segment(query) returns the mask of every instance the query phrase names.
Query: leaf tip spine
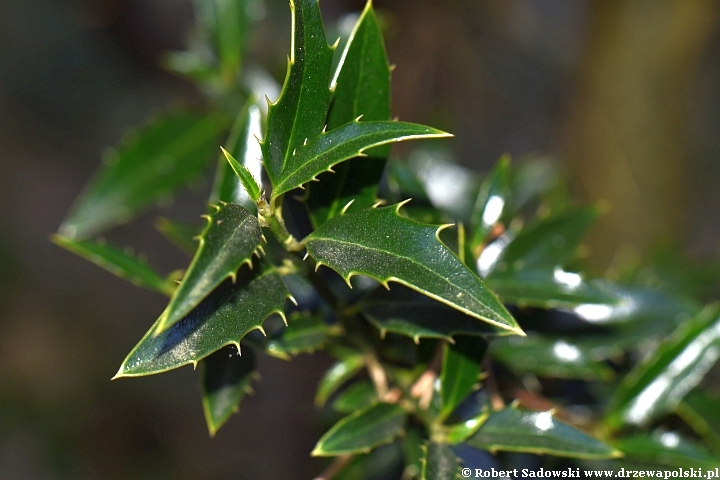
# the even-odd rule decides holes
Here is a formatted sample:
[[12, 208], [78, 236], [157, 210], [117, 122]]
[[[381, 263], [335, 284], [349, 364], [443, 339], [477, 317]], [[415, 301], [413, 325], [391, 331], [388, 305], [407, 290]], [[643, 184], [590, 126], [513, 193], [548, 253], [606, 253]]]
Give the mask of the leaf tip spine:
[[400, 215], [400, 209], [403, 207], [412, 200], [412, 198], [408, 198], [408, 199], [402, 201], [396, 204], [394, 212], [398, 215]]
[[294, 297], [295, 296], [289, 295], [288, 297], [291, 302], [297, 307], [299, 305], [297, 301]]
[[282, 319], [286, 328], [288, 325], [288, 323], [287, 318], [283, 310], [276, 310], [275, 313], [277, 313]]
[[341, 216], [345, 214], [347, 210], [351, 205], [354, 201], [356, 199], [352, 199], [341, 209], [340, 214]]

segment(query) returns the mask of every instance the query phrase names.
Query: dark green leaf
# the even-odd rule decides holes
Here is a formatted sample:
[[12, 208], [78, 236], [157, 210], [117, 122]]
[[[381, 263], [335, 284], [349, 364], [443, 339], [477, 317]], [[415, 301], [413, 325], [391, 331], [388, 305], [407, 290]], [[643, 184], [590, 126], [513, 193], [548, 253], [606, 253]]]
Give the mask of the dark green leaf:
[[510, 314], [494, 295], [437, 237], [438, 227], [419, 223], [400, 216], [398, 211], [402, 204], [389, 207], [369, 209], [335, 217], [327, 222], [306, 239], [307, 251], [316, 261], [318, 265], [326, 265], [336, 271], [347, 281], [352, 275], [361, 274], [375, 279], [387, 286], [390, 281], [401, 283], [421, 293], [477, 318], [522, 335], [522, 332]]
[[497, 339], [491, 345], [492, 357], [507, 365], [517, 376], [526, 373], [534, 373], [543, 377], [590, 380], [609, 380], [614, 376], [613, 371], [605, 364], [595, 359], [589, 350], [569, 339], [553, 339], [536, 335], [525, 337], [516, 337]]
[[621, 439], [615, 442], [614, 446], [626, 455], [627, 460], [636, 460], [648, 462], [654, 465], [664, 465], [676, 467], [713, 469], [720, 466], [720, 459], [703, 448], [673, 432], [656, 432], [651, 435], [643, 434]]
[[251, 349], [245, 349], [240, 356], [234, 347], [226, 347], [207, 357], [203, 361], [204, 366], [202, 383], [203, 407], [208, 428], [211, 438], [225, 424], [232, 414], [237, 412], [242, 398], [251, 391], [250, 384], [256, 375], [254, 356]]
[[447, 137], [452, 135], [435, 129], [417, 124], [392, 121], [374, 121], [362, 122], [354, 121], [336, 129], [310, 138], [296, 149], [287, 159], [283, 171], [274, 180], [273, 196], [277, 197], [312, 180], [319, 174], [326, 171], [332, 171], [333, 166], [343, 161], [360, 155], [369, 148], [396, 142], [413, 139]]
[[390, 442], [401, 433], [405, 423], [406, 413], [399, 405], [384, 403], [377, 403], [356, 412], [342, 419], [323, 435], [312, 452], [312, 456], [330, 456], [355, 453], [366, 453], [376, 447]]
[[717, 392], [711, 393], [698, 389], [694, 389], [686, 395], [678, 407], [677, 412], [699, 435], [707, 439], [711, 444], [715, 446], [716, 451], [720, 451], [720, 407], [720, 397]]
[[472, 217], [470, 241], [470, 245], [473, 252], [482, 245], [494, 225], [501, 219], [510, 191], [510, 159], [509, 155], [503, 155], [497, 164], [482, 184], [475, 206]]
[[403, 479], [408, 478], [414, 479], [420, 476], [422, 469], [422, 463], [425, 453], [422, 448], [424, 440], [424, 435], [419, 432], [417, 428], [409, 426], [402, 440], [402, 447], [405, 467]]
[[350, 413], [365, 407], [371, 403], [377, 400], [377, 394], [372, 382], [365, 380], [360, 380], [347, 388], [339, 394], [333, 403], [333, 408], [337, 411], [344, 413]]
[[474, 390], [478, 383], [481, 370], [481, 364], [487, 348], [487, 342], [479, 337], [471, 337], [459, 336], [454, 339], [455, 343], [445, 345], [441, 377], [441, 390], [442, 406], [439, 417], [445, 418]]
[[432, 442], [428, 442], [424, 447], [424, 456], [422, 462], [421, 480], [458, 480], [463, 478], [460, 473], [460, 465], [457, 458], [448, 445]]
[[170, 296], [175, 289], [175, 284], [159, 275], [143, 260], [127, 249], [121, 249], [108, 244], [103, 240], [74, 241], [55, 234], [52, 239], [56, 244], [92, 262], [119, 277], [127, 280], [137, 286], [161, 293]]
[[553, 418], [551, 412], [537, 412], [521, 411], [512, 406], [491, 414], [475, 434], [467, 440], [467, 444], [482, 449], [493, 451], [510, 451], [591, 459], [613, 458], [618, 457], [620, 453], [607, 445], [564, 423]]
[[216, 148], [215, 140], [225, 126], [225, 120], [219, 116], [184, 113], [161, 118], [126, 139], [117, 151], [107, 155], [104, 162], [75, 203], [71, 212], [60, 227], [60, 233], [68, 239], [87, 239], [119, 224], [129, 221], [140, 211], [151, 204], [171, 197], [173, 192], [201, 174]]
[[321, 316], [306, 314], [295, 314], [290, 317], [288, 325], [277, 338], [270, 340], [267, 345], [267, 352], [275, 356], [286, 359], [296, 354], [312, 352], [323, 347], [326, 343], [332, 333], [332, 329], [327, 324]]
[[203, 230], [202, 226], [178, 222], [160, 217], [155, 223], [155, 228], [180, 249], [191, 255], [195, 253], [199, 244], [198, 239]]
[[[225, 149], [250, 173], [252, 178], [261, 181], [262, 175], [262, 151], [258, 139], [262, 137], [262, 117], [260, 107], [251, 99], [236, 121], [225, 143]], [[216, 204], [220, 201], [241, 205], [252, 212], [256, 211], [255, 201], [251, 199], [239, 178], [222, 153], [219, 159], [212, 193], [209, 200], [210, 204]], [[259, 186], [256, 190], [262, 190]]]
[[364, 360], [362, 356], [358, 354], [351, 354], [342, 359], [330, 368], [325, 374], [321, 380], [316, 393], [315, 399], [315, 403], [318, 407], [322, 407], [327, 401], [330, 396], [344, 383], [352, 377], [364, 367]]
[[280, 97], [276, 102], [269, 105], [267, 131], [262, 146], [265, 166], [273, 186], [277, 185], [278, 179], [288, 160], [307, 140], [320, 134], [325, 124], [331, 93], [329, 86], [333, 51], [327, 44], [318, 2], [317, 0], [291, 0], [290, 4], [292, 15], [293, 29], [292, 50], [286, 77]]
[[263, 321], [273, 313], [284, 315], [284, 302], [290, 295], [280, 276], [272, 270], [261, 273], [244, 270], [239, 274], [236, 284], [226, 281], [184, 318], [166, 330], [156, 335], [158, 320], [129, 354], [121, 366], [115, 378], [147, 375], [159, 373], [190, 364], [196, 365], [203, 358], [227, 345], [234, 344], [239, 350], [239, 342], [250, 331], [262, 328]]
[[261, 243], [262, 233], [256, 217], [242, 207], [229, 203], [215, 207], [216, 211], [207, 217], [208, 224], [199, 238], [200, 245], [179, 288], [175, 292], [164, 314], [160, 319], [157, 333], [162, 332], [180, 320], [199, 304], [212, 290], [229, 277], [235, 279], [236, 274], [241, 265], [246, 264], [252, 269], [252, 255], [257, 253]]
[[261, 194], [261, 188], [257, 181], [246, 167], [238, 162], [229, 152], [221, 147], [223, 154], [233, 170], [240, 180], [249, 198], [254, 202], [258, 202]]
[[682, 325], [651, 355], [626, 376], [611, 400], [606, 421], [609, 426], [618, 427], [624, 424], [642, 425], [659, 416], [675, 409], [686, 394], [699, 383], [720, 355], [720, 318], [716, 307], [708, 307], [701, 314]]

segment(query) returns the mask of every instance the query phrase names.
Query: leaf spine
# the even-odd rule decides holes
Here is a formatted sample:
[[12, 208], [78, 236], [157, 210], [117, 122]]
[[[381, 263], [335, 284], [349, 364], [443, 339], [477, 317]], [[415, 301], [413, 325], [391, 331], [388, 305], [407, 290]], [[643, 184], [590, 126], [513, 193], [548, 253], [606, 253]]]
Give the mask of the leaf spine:
[[341, 210], [340, 215], [345, 215], [345, 214], [347, 210], [355, 200], [356, 199], [351, 199]]

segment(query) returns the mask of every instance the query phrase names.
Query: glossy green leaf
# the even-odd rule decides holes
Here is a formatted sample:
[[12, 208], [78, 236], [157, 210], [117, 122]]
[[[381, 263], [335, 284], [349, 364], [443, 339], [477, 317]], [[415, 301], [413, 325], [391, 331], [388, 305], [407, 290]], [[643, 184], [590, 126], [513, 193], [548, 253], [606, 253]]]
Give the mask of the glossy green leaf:
[[419, 223], [400, 216], [398, 211], [402, 204], [389, 207], [370, 209], [334, 217], [306, 238], [307, 253], [314, 258], [318, 265], [327, 265], [348, 281], [352, 275], [361, 274], [375, 279], [387, 286], [390, 281], [403, 284], [419, 292], [479, 319], [522, 335], [522, 332], [510, 314], [494, 295], [437, 237], [438, 227]]
[[411, 123], [392, 121], [353, 121], [336, 129], [311, 138], [300, 146], [287, 158], [285, 166], [281, 174], [277, 176], [273, 183], [273, 195], [277, 196], [296, 188], [314, 179], [319, 174], [326, 171], [332, 171], [333, 166], [345, 160], [361, 155], [367, 149], [394, 142], [423, 138], [450, 137], [450, 134], [425, 126]]
[[118, 149], [107, 155], [102, 165], [76, 201], [71, 212], [60, 228], [61, 235], [70, 239], [86, 239], [132, 219], [136, 214], [151, 204], [170, 198], [173, 192], [201, 174], [216, 148], [215, 141], [227, 122], [222, 118], [214, 115], [200, 115], [192, 113], [184, 113], [164, 117], [126, 138]]
[[156, 335], [158, 320], [133, 349], [122, 364], [115, 378], [149, 375], [163, 372], [189, 364], [196, 365], [202, 359], [226, 345], [234, 345], [239, 349], [239, 341], [252, 330], [261, 329], [265, 319], [274, 313], [284, 315], [284, 302], [290, 295], [281, 277], [271, 269], [261, 273], [247, 270], [243, 270], [234, 284], [228, 280], [221, 285], [184, 318], [169, 328]]
[[458, 480], [463, 478], [457, 457], [448, 445], [434, 442], [428, 442], [423, 448], [424, 452], [424, 456], [422, 460], [422, 465], [421, 480]]
[[697, 434], [705, 438], [715, 447], [716, 451], [720, 451], [720, 407], [720, 396], [715, 392], [711, 393], [700, 389], [694, 389], [686, 395], [676, 409], [677, 413], [690, 425]]
[[643, 434], [621, 439], [615, 442], [614, 446], [625, 454], [628, 461], [633, 460], [647, 462], [653, 465], [661, 465], [677, 467], [714, 469], [720, 466], [720, 458], [698, 445], [674, 432], [658, 432], [651, 434]]
[[221, 147], [223, 154], [233, 170], [240, 180], [248, 196], [253, 202], [257, 202], [260, 200], [261, 188], [257, 181], [246, 167], [238, 162], [228, 151]]
[[473, 211], [471, 225], [470, 246], [473, 251], [481, 246], [492, 228], [501, 218], [510, 193], [510, 159], [509, 155], [503, 155], [481, 186], [479, 194]]
[[618, 427], [624, 424], [642, 425], [659, 416], [675, 409], [686, 394], [699, 383], [720, 356], [720, 318], [717, 307], [708, 307], [701, 314], [682, 325], [651, 355], [646, 358], [626, 376], [610, 401], [606, 423], [611, 426]]
[[201, 225], [189, 224], [170, 220], [166, 218], [161, 217], [154, 223], [155, 228], [180, 249], [192, 256], [195, 253], [199, 244], [198, 239], [203, 229]]
[[578, 430], [571, 426], [559, 421], [552, 416], [551, 412], [536, 412], [522, 411], [511, 406], [500, 411], [492, 413], [473, 436], [468, 439], [466, 443], [477, 448], [493, 451], [509, 451], [591, 459], [615, 458], [621, 455], [618, 451]]
[[568, 339], [553, 339], [537, 335], [533, 335], [526, 337], [511, 337], [494, 340], [491, 345], [491, 353], [493, 357], [510, 368], [516, 375], [532, 373], [542, 377], [590, 380], [610, 380], [615, 374], [606, 364], [596, 360], [589, 349]]
[[157, 333], [162, 332], [180, 320], [199, 304], [211, 292], [226, 279], [230, 277], [234, 280], [238, 269], [245, 263], [252, 269], [252, 255], [257, 253], [261, 243], [262, 233], [256, 217], [244, 208], [234, 204], [228, 203], [215, 207], [216, 211], [207, 217], [208, 224], [199, 238], [200, 245], [179, 288], [175, 292], [164, 314], [160, 319]]
[[239, 405], [243, 397], [251, 391], [250, 385], [256, 376], [254, 355], [251, 349], [245, 349], [240, 356], [234, 347], [226, 347], [202, 360], [204, 364], [202, 382], [203, 408], [207, 425], [212, 438], [231, 416], [239, 410]]
[[340, 360], [327, 371], [321, 380], [318, 387], [315, 398], [315, 402], [316, 406], [321, 407], [325, 404], [330, 396], [344, 383], [351, 378], [364, 367], [364, 360], [362, 356], [358, 354], [351, 354]]
[[479, 337], [457, 336], [454, 343], [445, 344], [441, 377], [441, 389], [442, 407], [440, 411], [440, 417], [445, 418], [475, 389], [479, 381], [482, 360], [487, 349], [487, 342]]
[[270, 340], [267, 345], [267, 352], [272, 355], [282, 358], [287, 359], [291, 356], [301, 353], [309, 353], [321, 348], [326, 344], [332, 332], [331, 328], [324, 320], [321, 316], [306, 314], [295, 314], [291, 316], [287, 326], [278, 337]]
[[405, 423], [406, 413], [399, 405], [384, 403], [376, 403], [354, 413], [342, 419], [321, 437], [312, 453], [313, 456], [330, 456], [357, 453], [365, 453], [380, 445], [389, 443], [402, 432]]
[[361, 380], [351, 385], [339, 394], [332, 405], [335, 410], [344, 413], [350, 413], [365, 407], [371, 403], [377, 400], [377, 394], [372, 382], [365, 380]]
[[618, 302], [617, 298], [594, 281], [585, 281], [582, 275], [557, 268], [554, 272], [542, 271], [527, 271], [523, 270], [493, 275], [485, 279], [486, 284], [505, 302], [515, 304], [523, 307], [528, 306], [543, 308], [575, 308], [581, 305], [598, 305], [605, 310], [610, 309]]
[[[224, 147], [235, 160], [241, 165], [240, 170], [249, 172], [253, 182], [249, 182], [252, 189], [253, 184], [257, 185], [256, 191], [262, 190], [260, 182], [262, 178], [262, 151], [258, 139], [262, 137], [262, 116], [260, 108], [252, 98], [238, 117], [225, 143]], [[255, 200], [251, 199], [238, 176], [224, 155], [220, 153], [213, 188], [209, 202], [214, 205], [221, 201], [240, 205], [252, 212], [256, 212]]]
[[276, 186], [281, 173], [285, 168], [286, 163], [307, 140], [320, 134], [324, 127], [331, 96], [330, 85], [330, 77], [333, 54], [333, 50], [327, 43], [319, 7], [318, 0], [290, 0], [293, 27], [292, 46], [287, 73], [281, 94], [277, 101], [269, 105], [266, 135], [262, 144], [264, 164], [272, 184]]
[[96, 240], [76, 241], [65, 238], [55, 234], [52, 239], [56, 244], [88, 260], [117, 276], [127, 280], [137, 286], [170, 296], [176, 288], [174, 283], [163, 278], [158, 274], [142, 259], [127, 249], [122, 249], [108, 244], [103, 240]]
[[475, 433], [490, 415], [489, 409], [485, 406], [477, 416], [463, 422], [449, 426], [447, 432], [447, 442], [452, 445], [462, 443]]

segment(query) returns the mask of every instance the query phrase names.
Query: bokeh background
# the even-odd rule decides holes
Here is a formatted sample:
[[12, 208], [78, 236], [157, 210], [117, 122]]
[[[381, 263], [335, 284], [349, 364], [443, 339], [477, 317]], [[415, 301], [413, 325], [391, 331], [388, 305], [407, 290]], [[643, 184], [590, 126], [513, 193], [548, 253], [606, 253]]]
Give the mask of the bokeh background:
[[[261, 358], [263, 379], [217, 438], [208, 438], [200, 403], [197, 372], [188, 367], [159, 376], [109, 382], [124, 357], [162, 310], [164, 298], [135, 288], [48, 242], [107, 147], [116, 143], [131, 126], [164, 109], [203, 101], [191, 85], [159, 68], [164, 51], [181, 49], [194, 21], [190, 0], [0, 0], [0, 479], [308, 479], [321, 465], [307, 457], [321, 428], [312, 404], [313, 389], [327, 358], [301, 356], [291, 363]], [[404, 120], [429, 124], [456, 134], [446, 145], [458, 163], [479, 172], [487, 171], [502, 153], [547, 155], [563, 167], [574, 195], [583, 202], [602, 201], [610, 208], [588, 239], [592, 268], [601, 273], [621, 257], [648, 259], [657, 248], [673, 249], [696, 261], [714, 263], [720, 257], [720, 3], [710, 0], [678, 1], [434, 0], [375, 0], [385, 24], [389, 59], [397, 65], [393, 78], [393, 113]], [[255, 34], [250, 57], [281, 78], [289, 45], [289, 12], [285, 0], [265, 0], [265, 18]], [[151, 228], [156, 211], [112, 232], [113, 241], [136, 246], [164, 273], [182, 267], [188, 262]], [[201, 213], [209, 184], [200, 182], [160, 213], [193, 220]], [[328, 25], [363, 7], [362, 0], [323, 0], [323, 12]]]

